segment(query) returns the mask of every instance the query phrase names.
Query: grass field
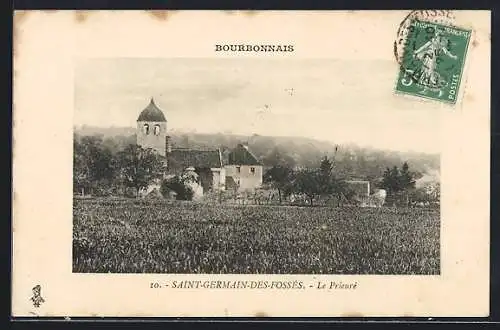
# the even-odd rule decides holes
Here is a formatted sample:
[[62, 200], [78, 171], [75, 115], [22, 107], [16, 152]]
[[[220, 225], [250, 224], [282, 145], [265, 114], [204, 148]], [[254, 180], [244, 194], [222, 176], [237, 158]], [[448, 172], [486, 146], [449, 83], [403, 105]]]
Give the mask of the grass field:
[[382, 208], [378, 209], [310, 207], [211, 205], [186, 202], [148, 201], [135, 201], [75, 200], [73, 208], [74, 215], [73, 246], [73, 272], [107, 273], [195, 273], [292, 274], [440, 274], [440, 231], [439, 210]]

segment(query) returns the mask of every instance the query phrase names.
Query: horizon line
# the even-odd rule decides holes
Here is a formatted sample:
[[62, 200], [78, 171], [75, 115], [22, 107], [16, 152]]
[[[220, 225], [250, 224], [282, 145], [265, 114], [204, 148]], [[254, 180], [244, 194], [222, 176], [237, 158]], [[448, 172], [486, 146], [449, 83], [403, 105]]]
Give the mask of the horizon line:
[[[403, 153], [413, 153], [437, 156], [441, 157], [441, 152], [437, 151], [408, 150], [394, 149], [385, 147], [381, 147], [354, 142], [336, 142], [325, 139], [298, 135], [295, 136], [291, 135], [272, 135], [255, 133], [245, 134], [247, 133], [227, 132], [200, 132], [194, 129], [193, 130], [177, 129], [170, 129], [169, 131], [184, 133], [222, 135], [227, 135], [247, 137], [255, 136], [277, 138], [298, 138], [312, 140], [318, 142], [330, 144], [334, 148], [337, 146], [354, 146], [360, 148], [374, 149], [379, 151]], [[133, 126], [103, 126], [84, 124], [79, 125], [75, 124], [72, 126], [75, 128], [87, 127], [103, 129], [117, 128], [118, 129], [137, 129]]]

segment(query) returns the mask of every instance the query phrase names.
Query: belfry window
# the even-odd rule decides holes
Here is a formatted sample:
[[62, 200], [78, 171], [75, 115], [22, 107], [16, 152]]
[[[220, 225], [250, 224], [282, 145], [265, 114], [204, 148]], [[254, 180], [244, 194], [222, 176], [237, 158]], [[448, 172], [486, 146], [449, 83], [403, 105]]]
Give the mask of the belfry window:
[[154, 128], [154, 135], [159, 135], [160, 133], [160, 127], [159, 125], [155, 125]]
[[144, 134], [148, 135], [149, 133], [149, 126], [148, 124], [144, 124], [143, 128]]

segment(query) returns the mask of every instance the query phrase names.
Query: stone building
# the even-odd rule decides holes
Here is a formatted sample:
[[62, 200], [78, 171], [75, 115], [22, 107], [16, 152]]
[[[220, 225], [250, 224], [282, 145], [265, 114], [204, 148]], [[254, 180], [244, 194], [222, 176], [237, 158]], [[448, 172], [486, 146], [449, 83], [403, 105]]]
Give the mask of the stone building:
[[213, 190], [224, 190], [225, 180], [225, 170], [222, 161], [221, 153], [218, 149], [212, 150], [199, 150], [183, 148], [172, 148], [167, 154], [167, 174], [180, 175], [185, 172], [187, 168], [192, 168], [198, 176], [198, 182], [205, 192]]
[[262, 186], [263, 176], [263, 167], [261, 162], [257, 158], [249, 149], [247, 145], [239, 144], [228, 154], [227, 164], [225, 166], [227, 187], [230, 188], [230, 187], [240, 191], [244, 191], [253, 190]]
[[223, 158], [221, 150], [216, 148], [208, 149], [177, 148], [171, 144], [170, 138], [167, 134], [167, 121], [163, 112], [155, 103], [152, 98], [150, 103], [140, 114], [137, 120], [137, 144], [145, 148], [151, 148], [164, 158], [166, 169], [165, 176], [182, 174], [187, 170], [194, 171], [197, 175], [199, 185], [203, 188], [203, 192], [225, 190], [227, 184], [231, 189], [242, 190], [251, 190], [261, 186], [263, 171], [261, 164], [246, 145], [240, 144], [229, 153], [227, 160]]
[[152, 97], [149, 105], [141, 112], [137, 120], [137, 144], [144, 147], [151, 148], [157, 152], [162, 156], [165, 157], [166, 153], [166, 142], [168, 139], [166, 132], [167, 132], [167, 122], [163, 113], [154, 102]]

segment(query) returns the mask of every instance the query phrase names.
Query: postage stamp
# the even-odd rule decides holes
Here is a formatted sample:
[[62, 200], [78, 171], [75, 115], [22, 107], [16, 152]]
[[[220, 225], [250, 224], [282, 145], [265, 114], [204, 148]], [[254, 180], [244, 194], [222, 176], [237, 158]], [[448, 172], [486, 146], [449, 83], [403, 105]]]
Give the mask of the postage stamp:
[[401, 68], [396, 85], [396, 91], [402, 93], [433, 99], [449, 103], [456, 103], [458, 93], [462, 79], [462, 75], [471, 33], [469, 30], [447, 26], [440, 24], [413, 20], [409, 27], [402, 58], [400, 64]]

